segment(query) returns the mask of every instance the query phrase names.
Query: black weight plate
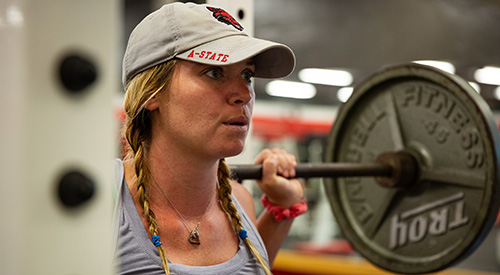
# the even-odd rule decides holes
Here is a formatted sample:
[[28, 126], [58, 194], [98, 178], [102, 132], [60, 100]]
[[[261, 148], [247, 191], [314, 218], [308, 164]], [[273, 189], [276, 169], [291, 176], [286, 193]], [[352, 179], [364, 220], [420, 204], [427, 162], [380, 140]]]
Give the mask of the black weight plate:
[[491, 229], [497, 215], [499, 206], [499, 131], [489, 108], [482, 98], [461, 78], [430, 67], [416, 64], [409, 64], [385, 69], [373, 75], [356, 87], [350, 99], [341, 107], [330, 135], [325, 162], [349, 162], [372, 163], [380, 153], [404, 150], [416, 158], [419, 165], [418, 177], [415, 184], [408, 188], [386, 188], [378, 185], [372, 177], [325, 178], [325, 186], [332, 209], [343, 233], [357, 251], [374, 264], [392, 272], [417, 274], [437, 271], [455, 264], [473, 252]]

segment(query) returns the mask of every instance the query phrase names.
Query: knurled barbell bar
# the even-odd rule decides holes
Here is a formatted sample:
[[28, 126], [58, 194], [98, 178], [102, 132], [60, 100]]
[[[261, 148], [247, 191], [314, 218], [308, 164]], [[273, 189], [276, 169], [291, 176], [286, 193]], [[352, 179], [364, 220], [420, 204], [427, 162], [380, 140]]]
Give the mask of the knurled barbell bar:
[[[359, 176], [390, 176], [392, 172], [392, 168], [390, 165], [378, 163], [371, 164], [349, 163], [299, 163], [295, 169], [296, 171], [296, 178], [336, 177]], [[260, 179], [262, 176], [262, 165], [230, 165], [230, 169], [234, 177], [240, 180], [251, 179]]]
[[[298, 164], [295, 169], [296, 173], [296, 178], [337, 177], [355, 177], [368, 176], [375, 177], [376, 182], [382, 186], [387, 187], [397, 187], [401, 188], [410, 186], [416, 180], [418, 169], [418, 165], [416, 160], [410, 153], [404, 152], [386, 152], [379, 155], [374, 163], [310, 163]], [[251, 179], [260, 179], [262, 176], [262, 165], [231, 165], [230, 168], [233, 178], [240, 180]]]
[[[498, 127], [486, 102], [465, 80], [434, 68], [416, 64], [407, 64], [382, 69], [356, 86], [350, 99], [340, 108], [328, 139], [324, 163], [310, 164], [299, 164], [296, 169], [296, 176], [302, 178], [323, 177], [325, 190], [337, 222], [343, 234], [357, 252], [379, 267], [397, 273], [418, 274], [438, 271], [458, 263], [472, 253], [479, 245], [489, 232], [497, 217], [500, 201], [499, 161], [500, 157], [500, 138]], [[262, 166], [250, 165], [231, 165], [230, 169], [236, 179], [259, 179], [262, 173]]]

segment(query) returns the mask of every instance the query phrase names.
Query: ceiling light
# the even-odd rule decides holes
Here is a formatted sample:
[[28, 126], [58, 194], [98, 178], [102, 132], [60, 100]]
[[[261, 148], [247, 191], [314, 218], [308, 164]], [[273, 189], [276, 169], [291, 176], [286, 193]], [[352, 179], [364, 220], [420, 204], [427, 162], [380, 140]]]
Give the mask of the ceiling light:
[[453, 74], [455, 73], [455, 67], [452, 63], [443, 61], [431, 60], [416, 60], [418, 61], [413, 61], [413, 63], [416, 63], [429, 66], [436, 68], [437, 68], [446, 72]]
[[283, 97], [299, 99], [308, 99], [313, 98], [316, 94], [316, 89], [313, 85], [305, 83], [289, 81], [281, 80], [274, 80], [266, 84], [266, 91], [269, 95], [279, 97]]
[[298, 76], [301, 81], [318, 84], [337, 86], [347, 86], [352, 84], [353, 78], [352, 74], [347, 71], [343, 70], [326, 69], [312, 68], [307, 68], [299, 71]]
[[342, 87], [344, 88], [340, 88], [337, 92], [337, 97], [340, 101], [344, 103], [345, 102], [349, 99], [352, 94], [353, 90], [353, 87]]
[[496, 85], [500, 85], [500, 68], [492, 66], [485, 66], [485, 67], [478, 69], [474, 72], [474, 79], [478, 82], [485, 84]]
[[498, 87], [494, 90], [493, 95], [495, 98], [496, 99], [500, 101], [500, 86]]

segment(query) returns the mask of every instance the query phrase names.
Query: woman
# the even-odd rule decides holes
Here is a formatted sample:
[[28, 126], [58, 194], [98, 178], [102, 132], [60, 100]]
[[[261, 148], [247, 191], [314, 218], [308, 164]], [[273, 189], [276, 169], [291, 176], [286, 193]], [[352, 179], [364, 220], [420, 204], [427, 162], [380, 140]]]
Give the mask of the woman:
[[118, 183], [117, 217], [119, 225], [116, 255], [119, 265], [120, 274], [270, 274], [269, 267], [288, 232], [294, 217], [306, 211], [303, 188], [299, 181], [293, 178], [296, 164], [295, 157], [281, 150], [263, 150], [254, 162], [263, 164], [263, 178], [257, 182], [264, 194], [263, 202], [267, 209], [257, 219], [252, 197], [244, 187], [230, 179], [230, 173], [223, 158], [239, 154], [243, 149], [251, 118], [255, 95], [251, 86], [252, 77], [282, 78], [292, 72], [295, 60], [292, 51], [284, 45], [249, 37], [243, 31], [243, 27], [222, 9], [204, 5], [175, 3], [167, 5], [147, 16], [131, 33], [125, 54], [123, 66], [123, 82], [126, 92], [124, 107], [127, 117], [125, 136], [130, 146], [129, 155], [124, 161], [117, 161]]

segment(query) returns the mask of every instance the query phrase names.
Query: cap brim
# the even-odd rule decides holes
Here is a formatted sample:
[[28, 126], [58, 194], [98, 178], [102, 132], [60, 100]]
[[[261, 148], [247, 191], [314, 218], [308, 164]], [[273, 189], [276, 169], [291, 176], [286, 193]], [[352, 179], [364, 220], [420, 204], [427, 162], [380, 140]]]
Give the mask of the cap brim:
[[280, 78], [285, 77], [293, 72], [295, 65], [295, 57], [293, 51], [287, 46], [282, 44], [243, 35], [235, 35], [225, 37], [202, 44], [175, 56], [180, 59], [211, 65], [229, 65], [237, 63], [252, 57], [255, 64], [255, 77], [264, 78]]

